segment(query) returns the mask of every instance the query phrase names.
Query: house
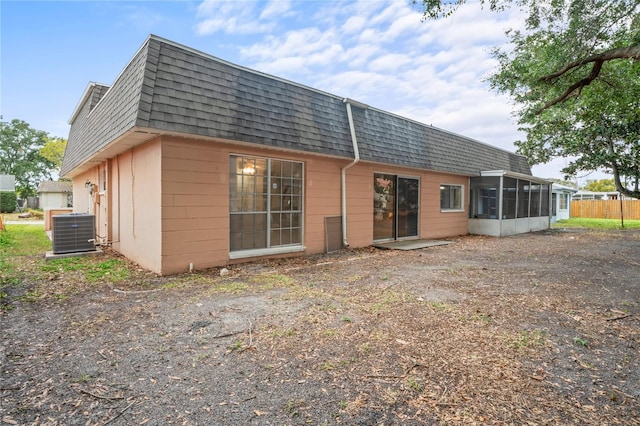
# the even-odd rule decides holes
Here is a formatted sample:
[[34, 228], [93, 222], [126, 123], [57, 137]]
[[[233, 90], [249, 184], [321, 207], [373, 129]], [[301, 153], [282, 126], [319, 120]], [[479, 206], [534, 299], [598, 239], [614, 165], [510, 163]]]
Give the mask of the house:
[[578, 190], [573, 196], [573, 200], [617, 200], [622, 199], [620, 200], [631, 199], [616, 191], [612, 191], [598, 192], [583, 190]]
[[73, 207], [73, 191], [72, 182], [68, 181], [42, 181], [38, 187], [37, 192], [39, 199], [39, 204], [42, 209], [55, 209]]
[[552, 211], [551, 222], [553, 223], [559, 220], [565, 220], [571, 218], [570, 209], [572, 198], [578, 191], [577, 189], [555, 183], [552, 184]]
[[[97, 241], [107, 244], [148, 269], [165, 275], [270, 256], [321, 253], [329, 247], [364, 247], [376, 242], [416, 238], [440, 238], [470, 233], [470, 221], [514, 223], [512, 231], [526, 232], [549, 227], [549, 182], [532, 177], [526, 158], [508, 151], [368, 106], [362, 103], [233, 64], [151, 34], [111, 86], [90, 82], [70, 119], [71, 127], [61, 175], [73, 179], [74, 211], [95, 214]], [[482, 175], [483, 170], [495, 171], [491, 176]], [[475, 205], [471, 214], [470, 194]]]

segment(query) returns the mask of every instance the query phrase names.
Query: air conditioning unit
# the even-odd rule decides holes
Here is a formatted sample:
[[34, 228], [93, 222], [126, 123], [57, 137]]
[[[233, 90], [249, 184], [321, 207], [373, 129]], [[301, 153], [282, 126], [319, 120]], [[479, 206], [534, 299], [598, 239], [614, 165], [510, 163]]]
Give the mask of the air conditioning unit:
[[57, 254], [81, 252], [92, 251], [96, 250], [95, 243], [95, 216], [87, 214], [62, 214], [62, 215], [52, 215], [52, 237], [53, 253]]

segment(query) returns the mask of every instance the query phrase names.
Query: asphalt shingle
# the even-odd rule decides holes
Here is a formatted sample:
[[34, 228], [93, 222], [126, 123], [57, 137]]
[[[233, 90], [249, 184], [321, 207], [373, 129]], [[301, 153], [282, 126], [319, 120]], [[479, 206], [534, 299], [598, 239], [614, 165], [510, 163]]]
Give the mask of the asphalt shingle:
[[[354, 156], [345, 104], [343, 98], [235, 65], [151, 35], [111, 88], [96, 85], [90, 101], [85, 104], [72, 125], [62, 171], [63, 175], [79, 166], [101, 148], [135, 126], [195, 136], [220, 138], [319, 154], [350, 158]], [[368, 161], [474, 176], [482, 170], [503, 170], [531, 175], [530, 167], [524, 157], [481, 142], [373, 108], [363, 109], [353, 106], [352, 110], [361, 158]]]

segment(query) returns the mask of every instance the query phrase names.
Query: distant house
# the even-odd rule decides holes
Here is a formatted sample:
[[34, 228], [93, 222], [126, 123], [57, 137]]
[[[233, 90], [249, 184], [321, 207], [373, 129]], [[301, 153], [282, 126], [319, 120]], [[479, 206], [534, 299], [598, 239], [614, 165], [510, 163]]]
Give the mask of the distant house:
[[531, 168], [524, 157], [481, 142], [386, 112], [355, 101], [246, 68], [155, 36], [150, 36], [111, 86], [90, 82], [70, 120], [71, 127], [61, 175], [73, 178], [74, 211], [95, 214], [97, 238], [147, 268], [164, 275], [264, 257], [325, 252], [330, 245], [341, 247], [364, 247], [380, 241], [446, 237], [488, 230], [494, 236], [549, 228], [550, 182], [531, 176]]
[[42, 181], [38, 187], [37, 192], [39, 199], [39, 206], [43, 209], [54, 209], [72, 207], [73, 205], [73, 186], [71, 181]]
[[617, 200], [621, 199], [623, 200], [628, 199], [632, 199], [621, 194], [617, 191], [596, 192], [592, 191], [582, 190], [578, 190], [573, 196], [573, 200]]
[[554, 183], [552, 186], [552, 210], [551, 223], [555, 222], [559, 220], [565, 220], [571, 217], [570, 209], [572, 198], [578, 191], [577, 189]]

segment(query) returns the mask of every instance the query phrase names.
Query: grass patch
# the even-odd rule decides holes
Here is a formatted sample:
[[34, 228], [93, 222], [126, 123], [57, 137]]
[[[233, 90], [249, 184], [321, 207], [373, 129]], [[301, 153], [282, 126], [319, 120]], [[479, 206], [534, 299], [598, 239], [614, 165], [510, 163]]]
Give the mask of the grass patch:
[[[619, 219], [602, 219], [580, 218], [569, 218], [571, 219], [562, 220], [555, 222], [551, 227], [558, 228], [578, 228], [601, 229], [605, 230], [610, 229], [622, 229], [621, 222]], [[640, 229], [640, 220], [624, 220], [624, 229]]]
[[7, 225], [5, 231], [0, 231], [0, 258], [41, 254], [48, 250], [51, 250], [51, 243], [46, 234], [42, 225]]
[[529, 348], [539, 347], [544, 345], [546, 343], [546, 339], [544, 331], [540, 330], [524, 330], [516, 336], [509, 339], [508, 346], [515, 349], [522, 350]]
[[43, 272], [54, 273], [61, 272], [59, 273], [80, 271], [86, 282], [91, 283], [103, 282], [116, 283], [120, 283], [126, 280], [130, 277], [130, 272], [125, 261], [118, 259], [112, 259], [96, 262], [95, 258], [87, 257], [67, 257], [69, 258], [54, 259], [47, 262], [40, 267]]

